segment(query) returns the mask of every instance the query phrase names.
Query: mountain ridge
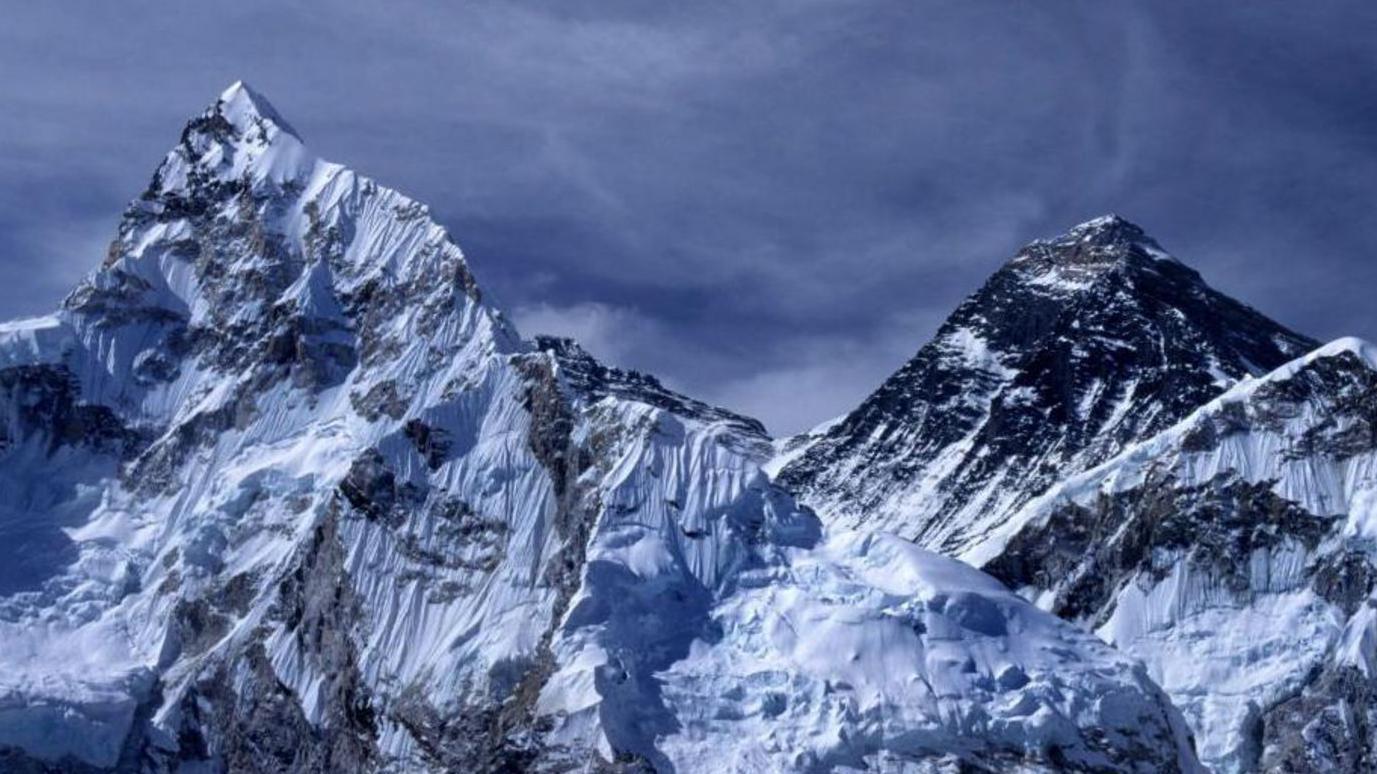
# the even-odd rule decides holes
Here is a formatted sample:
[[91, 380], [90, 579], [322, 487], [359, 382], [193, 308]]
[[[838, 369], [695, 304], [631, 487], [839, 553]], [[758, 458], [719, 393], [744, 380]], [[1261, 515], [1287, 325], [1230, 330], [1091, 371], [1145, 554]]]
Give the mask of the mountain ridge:
[[0, 766], [33, 771], [424, 771], [769, 769], [1011, 767], [1039, 773], [1072, 765], [1109, 771], [1198, 771], [1182, 717], [1136, 662], [1011, 594], [986, 575], [890, 538], [831, 532], [761, 470], [772, 449], [758, 423], [668, 391], [652, 378], [607, 368], [566, 342], [525, 340], [483, 296], [463, 254], [421, 204], [312, 154], [239, 84], [193, 121], [125, 216], [104, 263], [50, 316], [0, 329], [0, 659]]
[[1342, 338], [1236, 387], [1194, 411], [1175, 426], [1064, 482], [1030, 503], [995, 536], [962, 556], [1065, 618], [1076, 620], [1143, 661], [1188, 715], [1205, 761], [1218, 771], [1363, 769], [1374, 759], [1372, 723], [1377, 701], [1370, 689], [1375, 625], [1371, 614], [1377, 567], [1370, 502], [1377, 440], [1377, 347], [1358, 338]]

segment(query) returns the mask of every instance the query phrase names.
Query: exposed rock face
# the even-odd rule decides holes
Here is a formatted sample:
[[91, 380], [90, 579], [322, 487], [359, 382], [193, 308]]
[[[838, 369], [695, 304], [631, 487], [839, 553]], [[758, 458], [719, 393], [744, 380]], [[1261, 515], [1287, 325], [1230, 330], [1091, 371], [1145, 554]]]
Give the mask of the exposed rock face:
[[1265, 771], [1298, 771], [1350, 772], [1371, 771], [1377, 764], [1377, 697], [1373, 680], [1362, 670], [1348, 665], [1331, 665], [1309, 682], [1300, 694], [1270, 709], [1261, 719], [1263, 754], [1258, 768]]
[[693, 399], [668, 390], [654, 376], [603, 366], [571, 339], [537, 335], [534, 342], [536, 347], [556, 357], [563, 378], [575, 389], [592, 402], [609, 397], [634, 400], [683, 417], [709, 422], [720, 422], [733, 426], [741, 437], [769, 442], [764, 426], [759, 421]]
[[[758, 423], [671, 393], [651, 378], [603, 367], [568, 341], [524, 342], [482, 297], [461, 253], [421, 205], [307, 152], [295, 132], [260, 96], [237, 84], [189, 127], [125, 217], [105, 262], [52, 317], [0, 325], [0, 528], [27, 539], [0, 541], [0, 569], [32, 557], [24, 572], [0, 578], [0, 764], [17, 771], [634, 771], [1015, 768], [1031, 771], [1195, 771], [1197, 765], [1180, 715], [1135, 662], [1007, 592], [986, 576], [893, 539], [837, 533], [824, 540], [818, 520], [761, 472], [771, 447]], [[1357, 581], [1344, 576], [1331, 582], [1344, 595]]]
[[1028, 244], [952, 314], [926, 346], [848, 416], [791, 451], [777, 478], [833, 524], [891, 530], [933, 549], [956, 553], [980, 539], [1026, 502], [1068, 476], [1103, 461], [1131, 443], [1159, 432], [1242, 378], [1263, 373], [1313, 348], [1315, 344], [1208, 287], [1197, 273], [1173, 259], [1135, 225], [1111, 215], [1080, 225], [1060, 238]]
[[137, 449], [140, 437], [124, 426], [114, 412], [104, 406], [81, 403], [76, 376], [59, 364], [15, 365], [0, 371], [0, 404], [5, 414], [0, 433], [0, 449], [40, 438], [46, 439], [46, 451], [53, 454], [63, 447], [77, 447], [120, 458]]
[[1001, 532], [962, 555], [1050, 610], [1085, 625], [1127, 653], [1139, 657], [1187, 715], [1205, 762], [1220, 771], [1360, 771], [1372, 767], [1377, 626], [1377, 552], [1377, 521], [1372, 506], [1377, 488], [1377, 351], [1357, 340], [1340, 340], [1258, 379], [1245, 381], [1165, 432], [1050, 490], [1009, 521]]

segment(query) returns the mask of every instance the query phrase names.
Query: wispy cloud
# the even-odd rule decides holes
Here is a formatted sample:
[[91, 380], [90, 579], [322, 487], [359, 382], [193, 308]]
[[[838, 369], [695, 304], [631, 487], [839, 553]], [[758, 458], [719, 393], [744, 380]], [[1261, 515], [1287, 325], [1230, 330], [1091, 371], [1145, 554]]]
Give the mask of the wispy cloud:
[[185, 120], [234, 78], [246, 78], [272, 99], [317, 151], [426, 201], [464, 247], [481, 282], [525, 319], [579, 334], [595, 352], [727, 405], [762, 415], [776, 430], [802, 427], [844, 408], [915, 349], [937, 321], [1021, 243], [1112, 209], [1135, 219], [1225, 290], [1315, 335], [1377, 334], [1369, 290], [1376, 282], [1377, 108], [1363, 96], [1377, 80], [1377, 9], [1357, 0], [1314, 8], [1169, 2], [1148, 4], [842, 3], [826, 0], [675, 4], [607, 2], [329, 3], [247, 1], [233, 4], [29, 3], [8, 7], [0, 38], [0, 265], [13, 280], [0, 291], [0, 318], [47, 309], [82, 266], [92, 266], [125, 201], [137, 193]]

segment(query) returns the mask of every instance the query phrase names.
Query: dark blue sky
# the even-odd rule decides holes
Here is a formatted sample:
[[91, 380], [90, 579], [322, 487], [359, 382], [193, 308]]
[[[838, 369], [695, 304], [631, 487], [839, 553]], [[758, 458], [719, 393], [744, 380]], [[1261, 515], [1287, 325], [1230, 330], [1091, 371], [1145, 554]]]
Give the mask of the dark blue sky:
[[1218, 287], [1314, 337], [1377, 334], [1377, 3], [1189, 2], [927, 2], [551, 3], [471, 2], [450, 10], [416, 2], [48, 3], [0, 0], [0, 318], [47, 312], [101, 256], [125, 202], [139, 191], [186, 121], [238, 77], [268, 96], [317, 152], [428, 202], [464, 248], [482, 284], [530, 331], [572, 332], [606, 360], [647, 370], [696, 395], [760, 416], [776, 431], [792, 431], [848, 409], [918, 348], [949, 310], [1022, 243], [1111, 210], [1135, 220]]

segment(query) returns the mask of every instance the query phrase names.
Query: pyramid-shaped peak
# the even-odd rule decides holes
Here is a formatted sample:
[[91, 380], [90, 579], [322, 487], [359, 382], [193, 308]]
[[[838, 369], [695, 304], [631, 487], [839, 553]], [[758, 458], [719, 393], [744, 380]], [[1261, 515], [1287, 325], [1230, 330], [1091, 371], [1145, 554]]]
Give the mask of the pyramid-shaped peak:
[[1109, 213], [1088, 220], [1073, 227], [1070, 231], [1077, 232], [1095, 232], [1118, 229], [1126, 229], [1142, 233], [1142, 228], [1136, 224], [1116, 213]]
[[211, 110], [222, 116], [239, 131], [244, 131], [259, 121], [267, 121], [299, 140], [300, 136], [295, 130], [264, 96], [242, 80], [238, 80], [224, 90]]
[[[1067, 272], [1076, 275], [1071, 285], [1088, 288], [1087, 282], [1094, 276], [1125, 267], [1158, 271], [1164, 264], [1172, 264], [1185, 271], [1180, 279], [1192, 281], [1196, 274], [1168, 253], [1138, 225], [1116, 214], [1108, 214], [1078, 224], [1059, 236], [1036, 240], [1022, 248], [1009, 265], [1023, 271], [1033, 271], [1040, 276], [1048, 272], [1059, 277]], [[1051, 281], [1045, 277], [1038, 282]]]
[[149, 190], [141, 198], [155, 199], [165, 195], [183, 198], [192, 194], [191, 188], [202, 187], [210, 181], [240, 183], [245, 181], [283, 183], [290, 180], [299, 181], [313, 169], [317, 160], [306, 148], [299, 135], [266, 98], [243, 81], [236, 81], [223, 91], [211, 105], [187, 122], [179, 139], [155, 174]]

